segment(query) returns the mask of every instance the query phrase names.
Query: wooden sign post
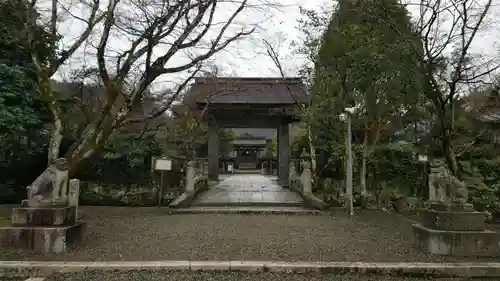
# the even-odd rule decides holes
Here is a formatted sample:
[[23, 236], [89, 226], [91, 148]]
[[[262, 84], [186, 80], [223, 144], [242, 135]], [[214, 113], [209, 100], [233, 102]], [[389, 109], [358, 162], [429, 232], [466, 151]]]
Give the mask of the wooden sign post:
[[157, 158], [153, 157], [153, 162], [152, 160], [153, 168], [156, 171], [160, 171], [160, 184], [158, 190], [158, 207], [162, 206], [163, 201], [164, 187], [164, 176], [166, 171], [171, 171], [172, 169], [172, 161], [170, 158], [166, 157], [161, 157]]

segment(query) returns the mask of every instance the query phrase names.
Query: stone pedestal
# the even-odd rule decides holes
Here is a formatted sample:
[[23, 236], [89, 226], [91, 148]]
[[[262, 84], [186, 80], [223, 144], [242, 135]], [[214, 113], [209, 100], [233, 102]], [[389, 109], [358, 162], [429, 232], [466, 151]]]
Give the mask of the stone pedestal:
[[455, 205], [431, 204], [430, 209], [419, 212], [419, 223], [413, 225], [415, 244], [433, 254], [439, 255], [460, 256], [500, 256], [500, 235], [496, 232], [485, 229], [485, 217], [484, 213], [474, 211], [469, 204]]
[[272, 175], [272, 158], [271, 158], [263, 161], [262, 166], [262, 171], [264, 175]]
[[303, 194], [310, 195], [312, 195], [312, 173], [310, 169], [310, 162], [308, 161], [303, 161], [302, 166], [303, 169], [300, 177], [301, 179], [302, 186], [302, 190]]
[[188, 161], [186, 169], [186, 183], [185, 192], [189, 194], [194, 194], [195, 192], [195, 185], [196, 175], [194, 167], [194, 163], [192, 161]]
[[278, 177], [280, 185], [284, 187], [288, 187], [289, 171], [289, 164], [290, 160], [289, 158], [290, 150], [289, 145], [290, 147], [289, 124], [284, 124], [280, 126], [279, 125], [277, 137], [278, 147], [277, 151], [278, 157]]
[[12, 226], [58, 226], [71, 225], [76, 222], [76, 207], [63, 207], [61, 208], [13, 208], [12, 212], [12, 216], [11, 220]]
[[76, 206], [69, 207], [25, 208], [27, 207], [14, 208], [12, 212], [12, 225], [7, 227], [0, 227], [0, 247], [6, 248], [10, 248], [41, 253], [57, 253], [66, 252], [76, 244], [84, 239], [85, 223], [77, 221]]

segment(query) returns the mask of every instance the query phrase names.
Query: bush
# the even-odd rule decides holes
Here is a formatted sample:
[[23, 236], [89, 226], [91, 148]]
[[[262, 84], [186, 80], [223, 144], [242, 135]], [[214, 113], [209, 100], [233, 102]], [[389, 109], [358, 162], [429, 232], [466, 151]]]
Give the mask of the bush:
[[101, 184], [89, 182], [81, 182], [80, 204], [85, 205], [123, 206], [136, 206], [157, 205], [157, 189], [151, 186], [140, 186], [136, 184], [124, 185], [126, 184]]
[[419, 196], [427, 196], [428, 192], [427, 183], [428, 172], [427, 171], [427, 165], [418, 161], [415, 156], [415, 150], [414, 146], [410, 144], [397, 143], [395, 144], [377, 146], [368, 159], [368, 189], [376, 194], [381, 191], [381, 185], [393, 190], [393, 193], [400, 197], [409, 196], [415, 194]]
[[500, 208], [499, 199], [500, 201], [500, 186], [499, 182], [500, 178], [500, 157], [497, 156], [500, 151], [494, 145], [482, 144], [471, 148], [459, 157], [459, 162], [462, 173], [462, 179], [467, 185], [469, 192], [469, 199], [474, 205], [476, 210], [483, 211], [497, 212]]
[[0, 184], [0, 204], [11, 204], [17, 196], [16, 197], [16, 192], [14, 186], [11, 184]]

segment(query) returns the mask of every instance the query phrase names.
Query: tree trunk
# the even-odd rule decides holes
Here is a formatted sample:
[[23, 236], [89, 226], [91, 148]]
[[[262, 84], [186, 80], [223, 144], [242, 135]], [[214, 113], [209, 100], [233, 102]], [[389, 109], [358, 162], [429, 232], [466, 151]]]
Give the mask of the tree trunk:
[[367, 161], [369, 152], [368, 141], [368, 132], [366, 131], [364, 135], [363, 147], [363, 151], [360, 175], [360, 194], [363, 198], [367, 196], [367, 188], [366, 184], [367, 172]]
[[55, 110], [52, 115], [54, 120], [53, 122], [54, 126], [52, 130], [51, 136], [49, 141], [48, 150], [48, 165], [51, 165], [55, 159], [56, 160], [59, 156], [60, 151], [60, 147], [63, 139], [63, 126], [62, 122], [61, 117]]
[[[88, 124], [78, 140], [74, 142], [64, 157], [67, 161], [68, 178], [75, 173], [78, 165], [83, 161], [89, 158], [102, 148], [108, 138], [114, 130], [115, 126], [119, 125], [121, 120], [118, 117], [118, 113], [123, 107], [125, 101], [117, 102], [117, 98], [120, 93], [113, 83], [106, 87], [106, 97], [104, 105], [94, 121]], [[42, 74], [39, 78], [39, 86], [43, 96], [51, 111], [54, 119], [54, 129], [49, 146], [49, 165], [41, 175], [31, 184], [31, 188], [35, 190], [43, 189], [44, 182], [51, 181], [56, 182], [55, 173], [51, 172], [53, 166], [52, 163], [55, 159], [59, 158], [60, 146], [63, 136], [62, 116], [60, 107], [53, 95], [49, 77]], [[122, 113], [123, 119], [135, 108], [131, 108]]]
[[80, 163], [94, 155], [97, 152], [103, 147], [106, 141], [113, 131], [112, 124], [113, 120], [106, 120], [102, 126], [98, 127], [94, 124], [90, 124], [86, 130], [86, 133], [81, 136], [75, 143], [68, 151], [65, 156], [68, 159], [70, 168], [70, 173], [74, 173]]
[[314, 176], [316, 172], [316, 152], [315, 147], [313, 141], [311, 127], [308, 123], [307, 125], [308, 131], [308, 138], [310, 150], [311, 160], [311, 170], [313, 174]]
[[[113, 131], [115, 126], [119, 123], [118, 113], [123, 106], [123, 102], [117, 102], [117, 98], [119, 94], [112, 83], [106, 91], [106, 101], [98, 117], [94, 121], [87, 125], [83, 133], [75, 143], [74, 142], [64, 157], [68, 159], [71, 173], [73, 172], [82, 161], [89, 158], [100, 149], [103, 147], [106, 141]], [[133, 109], [133, 108], [128, 111], [122, 113], [124, 119]]]
[[51, 113], [53, 121], [53, 125], [51, 136], [49, 141], [48, 150], [48, 167], [59, 157], [60, 149], [63, 137], [63, 127], [61, 109], [56, 99], [53, 94], [51, 85], [50, 78], [43, 73], [38, 73], [39, 76], [38, 80], [39, 84], [39, 89], [41, 93], [42, 99], [46, 104]]
[[[74, 174], [79, 164], [83, 161], [89, 158], [101, 149], [113, 130], [113, 126], [115, 119], [109, 117], [103, 122], [95, 122], [88, 125], [85, 131], [75, 143], [71, 147], [65, 155], [65, 157], [68, 162], [68, 177]], [[44, 188], [45, 183], [49, 181], [54, 182], [58, 180], [56, 177], [57, 173], [53, 173], [53, 165], [49, 165], [41, 175], [31, 184], [31, 188], [35, 190], [40, 190]]]
[[362, 155], [361, 158], [360, 181], [359, 193], [360, 195], [360, 201], [359, 203], [362, 208], [366, 208], [368, 204], [368, 199], [367, 184], [366, 180], [367, 176], [367, 162], [368, 156], [370, 152], [369, 147], [369, 143], [368, 139], [369, 137], [369, 133], [367, 129], [364, 134], [363, 149]]
[[451, 135], [448, 130], [444, 129], [443, 132], [442, 136], [443, 140], [442, 142], [443, 146], [443, 152], [447, 163], [449, 168], [453, 175], [457, 177], [459, 179], [461, 179], [460, 171], [456, 157], [456, 155], [453, 149], [453, 145], [451, 137]]
[[452, 121], [453, 115], [450, 111], [448, 116], [445, 105], [441, 105], [439, 112], [438, 110], [440, 120], [441, 130], [441, 135], [442, 151], [448, 166], [453, 175], [460, 179], [460, 172], [453, 147], [452, 132], [453, 134], [453, 119]]

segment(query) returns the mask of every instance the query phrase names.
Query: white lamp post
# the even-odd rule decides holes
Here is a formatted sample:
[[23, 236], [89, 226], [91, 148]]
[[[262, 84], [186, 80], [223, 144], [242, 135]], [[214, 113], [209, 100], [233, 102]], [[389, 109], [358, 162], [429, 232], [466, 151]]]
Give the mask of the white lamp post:
[[341, 113], [340, 118], [342, 120], [347, 120], [347, 142], [346, 146], [347, 152], [347, 169], [346, 182], [347, 210], [350, 215], [354, 215], [353, 196], [353, 168], [352, 145], [352, 137], [351, 118], [355, 111], [354, 107], [344, 108], [345, 113]]

